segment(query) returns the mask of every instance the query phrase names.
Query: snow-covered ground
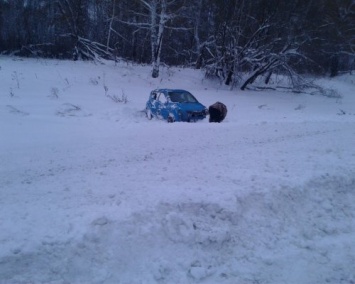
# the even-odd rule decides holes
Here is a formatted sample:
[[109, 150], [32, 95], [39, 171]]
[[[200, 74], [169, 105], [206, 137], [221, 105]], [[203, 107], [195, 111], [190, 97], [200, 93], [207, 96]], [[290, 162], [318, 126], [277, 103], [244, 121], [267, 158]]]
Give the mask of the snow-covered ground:
[[[178, 68], [163, 69], [159, 79], [150, 78], [150, 67], [121, 63], [96, 64], [88, 62], [80, 62], [0, 57], [0, 283], [236, 283], [240, 284], [263, 283], [347, 283], [355, 282], [355, 74], [332, 79], [324, 79], [318, 82], [337, 91], [341, 98], [276, 91], [246, 91], [232, 90], [207, 81], [200, 71]], [[195, 123], [168, 123], [158, 120], [147, 121], [143, 111], [149, 92], [156, 87], [184, 88], [190, 91], [206, 106], [220, 100], [228, 106], [227, 118], [222, 124], [211, 124], [206, 120]], [[128, 103], [114, 102], [114, 98], [128, 98]]]

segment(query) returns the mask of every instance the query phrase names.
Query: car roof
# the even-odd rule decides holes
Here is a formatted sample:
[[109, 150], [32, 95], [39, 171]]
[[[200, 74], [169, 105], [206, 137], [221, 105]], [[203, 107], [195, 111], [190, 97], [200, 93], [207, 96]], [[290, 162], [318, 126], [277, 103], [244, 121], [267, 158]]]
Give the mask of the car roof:
[[156, 89], [153, 91], [166, 92], [189, 92], [183, 89], [175, 89], [163, 88], [159, 88], [161, 89]]

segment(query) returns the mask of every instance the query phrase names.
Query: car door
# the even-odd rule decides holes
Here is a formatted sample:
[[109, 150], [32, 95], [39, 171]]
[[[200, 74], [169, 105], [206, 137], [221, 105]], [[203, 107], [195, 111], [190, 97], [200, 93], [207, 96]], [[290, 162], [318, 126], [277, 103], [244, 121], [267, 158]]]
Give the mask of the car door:
[[166, 96], [163, 92], [159, 92], [158, 95], [156, 102], [157, 115], [164, 119], [167, 119], [168, 115], [169, 115], [169, 111], [167, 107], [167, 100]]
[[152, 114], [156, 116], [158, 114], [157, 111], [157, 100], [158, 94], [156, 92], [152, 92], [149, 99], [149, 107]]

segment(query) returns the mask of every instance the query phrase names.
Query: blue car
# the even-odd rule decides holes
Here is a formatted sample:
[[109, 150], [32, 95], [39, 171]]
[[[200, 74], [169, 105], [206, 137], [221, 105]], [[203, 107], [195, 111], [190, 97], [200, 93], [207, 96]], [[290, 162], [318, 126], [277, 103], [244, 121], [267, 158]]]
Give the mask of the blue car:
[[204, 119], [208, 113], [208, 111], [206, 107], [200, 103], [198, 101], [191, 93], [185, 90], [177, 89], [156, 89], [151, 92], [149, 98], [146, 104], [146, 115], [148, 119], [152, 119], [152, 117], [157, 117], [157, 118], [166, 120], [169, 122], [178, 122], [182, 121], [189, 122], [193, 122]]

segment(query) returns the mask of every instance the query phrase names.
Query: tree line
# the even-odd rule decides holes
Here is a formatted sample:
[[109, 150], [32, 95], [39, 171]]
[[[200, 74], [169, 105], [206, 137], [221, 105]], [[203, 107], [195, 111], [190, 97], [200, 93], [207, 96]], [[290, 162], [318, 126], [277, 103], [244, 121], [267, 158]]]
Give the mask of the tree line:
[[[294, 0], [290, 1], [270, 0], [0, 0], [0, 53], [27, 56], [100, 60], [101, 58], [130, 60], [137, 63], [152, 64], [152, 77], [158, 77], [160, 64], [191, 66], [204, 69], [208, 77], [217, 78], [226, 85], [240, 84], [243, 90], [257, 78], [263, 77], [266, 84], [273, 73], [288, 74], [294, 85], [301, 84], [298, 75], [303, 73], [335, 76], [340, 72], [354, 69], [355, 49], [355, 0]], [[241, 74], [248, 73], [248, 77], [241, 83]]]

